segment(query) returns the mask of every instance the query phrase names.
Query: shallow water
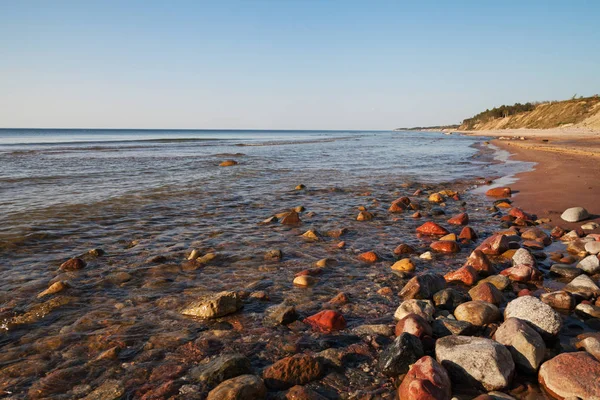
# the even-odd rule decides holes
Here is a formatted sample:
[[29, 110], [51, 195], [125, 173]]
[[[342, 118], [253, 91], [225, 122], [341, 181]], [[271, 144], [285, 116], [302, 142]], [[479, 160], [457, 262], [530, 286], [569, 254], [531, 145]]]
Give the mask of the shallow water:
[[[430, 240], [416, 237], [413, 230], [424, 221], [386, 212], [392, 200], [423, 188], [426, 193], [446, 188], [461, 190], [462, 201], [448, 200], [442, 216], [426, 218], [443, 223], [452, 215], [468, 209], [472, 225], [483, 237], [498, 227], [484, 208], [490, 204], [478, 194], [465, 191], [486, 176], [505, 176], [528, 166], [520, 163], [497, 163], [486, 151], [478, 152], [478, 138], [420, 132], [261, 132], [246, 131], [118, 132], [0, 131], [0, 272], [0, 320], [3, 324], [0, 361], [0, 389], [19, 398], [30, 397], [80, 398], [109, 378], [123, 381], [128, 398], [138, 398], [175, 379], [174, 394], [182, 384], [195, 384], [188, 371], [215, 354], [236, 352], [248, 356], [256, 370], [296, 351], [318, 351], [359, 340], [352, 336], [328, 341], [311, 331], [265, 328], [261, 322], [264, 308], [285, 301], [295, 305], [302, 318], [315, 312], [342, 290], [352, 301], [340, 308], [350, 328], [365, 323], [390, 323], [399, 298], [377, 295], [379, 288], [390, 287], [396, 294], [405, 282], [390, 272], [394, 247], [403, 242], [425, 251]], [[268, 299], [247, 296], [242, 311], [212, 322], [181, 316], [179, 309], [199, 296], [223, 290], [265, 293]], [[368, 369], [373, 367], [359, 359], [342, 375], [323, 379], [332, 387], [344, 385], [343, 397], [391, 389], [389, 380]], [[292, 285], [293, 275], [325, 257], [336, 259], [338, 265], [326, 268], [313, 288], [297, 288]], [[475, 244], [455, 256], [438, 256], [432, 261], [415, 260], [419, 270], [433, 269], [443, 271], [460, 266]], [[266, 217], [302, 205], [301, 226], [260, 225]], [[218, 254], [215, 260], [200, 268], [184, 261], [190, 249]], [[84, 254], [88, 264], [81, 271], [61, 273], [57, 266], [69, 258]], [[35, 318], [24, 324], [14, 324], [15, 316], [29, 315], [35, 306], [53, 299], [56, 309], [35, 312]], [[36, 299], [37, 295], [55, 281], [69, 281], [69, 288], [56, 295]], [[383, 260], [370, 266], [357, 261], [357, 253], [374, 249]], [[355, 221], [361, 204], [376, 214], [372, 222]], [[322, 234], [318, 242], [307, 241], [300, 235], [312, 227]], [[413, 197], [426, 216], [432, 208], [425, 195]], [[264, 253], [277, 248], [285, 254], [281, 261], [264, 260]], [[97, 257], [85, 255], [91, 248], [102, 248], [107, 254]], [[339, 239], [326, 233], [344, 228], [349, 231]], [[224, 159], [236, 159], [238, 166], [218, 167]], [[157, 368], [166, 365], [179, 372], [170, 375]], [[97, 359], [108, 349], [116, 354]], [[293, 190], [297, 184], [306, 184], [306, 190]], [[343, 249], [336, 247], [340, 239], [347, 243]]]

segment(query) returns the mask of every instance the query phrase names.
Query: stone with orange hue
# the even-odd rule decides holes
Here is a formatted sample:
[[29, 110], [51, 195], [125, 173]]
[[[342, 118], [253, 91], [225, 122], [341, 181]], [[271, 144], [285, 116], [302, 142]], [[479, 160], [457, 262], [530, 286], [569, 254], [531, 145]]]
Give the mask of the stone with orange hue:
[[329, 301], [329, 304], [336, 305], [343, 305], [348, 303], [349, 302], [349, 298], [348, 297], [344, 292], [341, 292], [339, 293]]
[[398, 295], [404, 299], [429, 299], [437, 292], [445, 288], [446, 283], [442, 275], [430, 272], [426, 273], [422, 273], [410, 279]]
[[322, 274], [323, 270], [322, 268], [313, 268], [309, 269], [303, 270], [295, 274], [295, 277], [302, 276], [316, 276]]
[[445, 369], [433, 358], [429, 356], [424, 356], [411, 366], [398, 389], [398, 398], [402, 400], [451, 400], [451, 382]]
[[304, 323], [309, 325], [315, 330], [323, 332], [330, 332], [335, 331], [342, 330], [346, 328], [346, 323], [345, 319], [342, 314], [332, 310], [324, 310], [307, 318], [303, 320]]
[[311, 356], [302, 354], [284, 358], [278, 361], [265, 369], [263, 373], [264, 382], [268, 388], [278, 390], [283, 390], [296, 385], [303, 385], [318, 379], [324, 374], [325, 370], [323, 366], [319, 360]]
[[420, 338], [427, 336], [432, 337], [432, 329], [428, 322], [422, 317], [416, 314], [409, 314], [399, 320], [395, 327], [395, 336], [399, 336], [403, 333], [409, 333]]
[[448, 254], [454, 253], [458, 253], [460, 251], [460, 247], [457, 242], [453, 241], [442, 240], [438, 241], [432, 242], [430, 246], [432, 250], [436, 251], [437, 252]]
[[455, 216], [448, 220], [449, 225], [450, 224], [457, 225], [468, 225], [469, 221], [469, 217], [467, 213], [462, 213]]
[[500, 272], [500, 274], [506, 276], [513, 281], [522, 282], [538, 281], [542, 279], [542, 275], [540, 271], [533, 267], [529, 265], [522, 264], [511, 267]]
[[434, 222], [430, 221], [428, 221], [423, 224], [416, 229], [417, 232], [425, 235], [440, 236], [446, 235], [450, 232], [444, 228]]
[[497, 255], [501, 254], [509, 249], [509, 242], [506, 236], [502, 235], [493, 235], [484, 240], [477, 248], [477, 250], [481, 250], [484, 254], [489, 255]]
[[402, 197], [392, 202], [390, 207], [388, 211], [393, 213], [402, 212], [409, 208], [411, 201], [408, 197]]
[[345, 241], [341, 241], [339, 242], [338, 242], [336, 246], [341, 249], [345, 247], [346, 243]]
[[472, 300], [476, 300], [483, 301], [497, 305], [501, 304], [504, 300], [502, 293], [493, 285], [487, 282], [482, 282], [484, 283], [480, 283], [471, 289], [468, 292], [472, 299]]
[[498, 203], [494, 206], [501, 208], [510, 208], [513, 206], [510, 203], [506, 202], [502, 202]]
[[421, 213], [417, 211], [418, 212], [413, 213], [412, 216], [414, 218], [420, 218], [422, 217]]
[[391, 269], [395, 271], [408, 272], [412, 272], [415, 270], [415, 266], [409, 258], [405, 258], [398, 261], [391, 266]]
[[288, 390], [285, 397], [285, 400], [327, 400], [327, 398], [321, 395], [315, 391], [308, 388], [300, 385], [296, 385]]
[[281, 218], [280, 223], [286, 225], [296, 225], [300, 223], [301, 221], [297, 212], [293, 210], [291, 210], [291, 211], [287, 213]]
[[547, 361], [541, 365], [538, 376], [539, 382], [554, 399], [600, 399], [600, 362], [586, 352], [573, 352], [569, 353], [563, 353]]
[[442, 236], [439, 240], [444, 241], [457, 241], [458, 238], [457, 238], [456, 234], [452, 233], [450, 233], [450, 234]]
[[467, 226], [465, 226], [461, 231], [458, 237], [459, 239], [464, 240], [468, 240], [473, 241], [477, 240], [478, 237], [476, 233], [471, 227]]
[[443, 278], [448, 282], [454, 282], [458, 281], [463, 283], [468, 286], [472, 285], [477, 281], [478, 277], [478, 272], [472, 266], [466, 265], [455, 271], [452, 271], [446, 274]]
[[369, 221], [373, 219], [374, 218], [373, 214], [368, 211], [364, 210], [366, 211], [360, 211], [356, 219], [358, 220], [356, 221]]
[[379, 259], [378, 255], [373, 251], [370, 251], [359, 254], [358, 258], [362, 261], [368, 263], [374, 263], [378, 261]]
[[71, 258], [60, 265], [60, 269], [64, 271], [72, 271], [79, 270], [85, 267], [86, 266], [86, 262], [79, 258]]
[[415, 253], [415, 252], [414, 248], [409, 245], [405, 244], [399, 244], [394, 250], [394, 254], [398, 255], [407, 254], [411, 254]]
[[439, 193], [433, 193], [428, 197], [428, 201], [435, 203], [440, 203], [444, 201], [444, 197]]
[[496, 271], [492, 264], [486, 255], [480, 250], [474, 250], [467, 259], [464, 265], [473, 267], [480, 274], [484, 276], [496, 274]]
[[528, 214], [526, 213], [521, 209], [517, 207], [513, 207], [509, 212], [509, 215], [514, 217], [520, 219], [527, 221], [531, 220], [533, 218]]
[[225, 160], [218, 165], [222, 167], [234, 166], [238, 164], [238, 162], [234, 160]]
[[377, 291], [378, 294], [383, 296], [390, 297], [392, 296], [394, 292], [393, 291], [390, 287], [383, 287]]
[[486, 196], [495, 197], [511, 197], [512, 193], [511, 188], [509, 187], [496, 187], [498, 188], [493, 188], [486, 191]]

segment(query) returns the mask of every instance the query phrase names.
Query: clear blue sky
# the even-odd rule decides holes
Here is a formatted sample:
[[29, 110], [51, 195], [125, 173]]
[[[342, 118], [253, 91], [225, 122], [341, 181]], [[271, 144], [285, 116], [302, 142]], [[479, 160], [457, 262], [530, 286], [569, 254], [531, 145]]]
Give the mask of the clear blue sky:
[[564, 99], [575, 95], [590, 95], [600, 92], [600, 0], [523, 1], [329, 1], [325, 0], [167, 1], [54, 1], [0, 0], [0, 127], [193, 128], [324, 129], [390, 129], [395, 127], [454, 123], [495, 105], [533, 100]]

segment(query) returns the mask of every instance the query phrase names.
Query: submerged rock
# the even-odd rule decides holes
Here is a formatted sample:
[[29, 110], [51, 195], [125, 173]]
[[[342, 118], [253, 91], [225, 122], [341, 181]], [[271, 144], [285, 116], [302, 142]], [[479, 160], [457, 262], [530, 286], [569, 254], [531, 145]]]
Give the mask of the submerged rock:
[[224, 291], [191, 303], [181, 311], [182, 314], [204, 318], [216, 318], [233, 313], [240, 309], [242, 305], [239, 295], [235, 292], [228, 291]]
[[417, 232], [426, 235], [438, 236], [442, 236], [448, 234], [449, 232], [444, 228], [434, 222], [428, 221], [423, 224], [416, 229]]
[[233, 166], [238, 165], [238, 162], [234, 160], [225, 160], [219, 164], [219, 166], [224, 167]]
[[206, 400], [243, 400], [250, 399], [257, 400], [264, 399], [266, 395], [266, 388], [262, 379], [254, 375], [241, 375], [234, 378], [224, 381], [211, 391], [210, 391]]
[[225, 355], [221, 355], [206, 364], [194, 368], [190, 371], [190, 375], [193, 379], [210, 387], [213, 387], [226, 380], [237, 376], [251, 373], [251, 368], [250, 361], [242, 355], [238, 354], [227, 354]]
[[320, 378], [324, 372], [324, 367], [318, 359], [308, 355], [300, 354], [282, 359], [268, 367], [263, 372], [263, 378], [267, 387], [277, 390], [283, 390], [296, 385], [303, 385]]
[[85, 261], [84, 261], [80, 258], [73, 258], [68, 260], [61, 264], [59, 268], [64, 271], [74, 271], [82, 269], [87, 265]]

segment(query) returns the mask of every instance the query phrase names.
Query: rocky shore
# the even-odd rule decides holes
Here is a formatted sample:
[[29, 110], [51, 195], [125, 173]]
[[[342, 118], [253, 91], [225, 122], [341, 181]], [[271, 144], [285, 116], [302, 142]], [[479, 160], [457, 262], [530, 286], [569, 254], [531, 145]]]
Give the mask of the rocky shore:
[[[484, 196], [469, 192], [472, 183], [455, 183], [453, 187], [406, 183], [392, 193], [348, 192], [342, 190], [314, 191], [301, 184], [287, 194], [306, 203], [252, 222], [259, 245], [221, 242], [217, 234], [193, 245], [170, 243], [159, 251], [155, 243], [130, 242], [120, 250], [93, 249], [58, 263], [52, 280], [31, 286], [38, 290], [27, 305], [4, 298], [0, 387], [6, 398], [165, 399], [528, 399], [600, 399], [600, 238], [585, 209], [566, 209], [561, 218], [579, 226], [569, 231], [512, 205], [512, 188], [493, 188]], [[337, 197], [336, 204], [347, 204], [343, 212], [316, 207]]]

